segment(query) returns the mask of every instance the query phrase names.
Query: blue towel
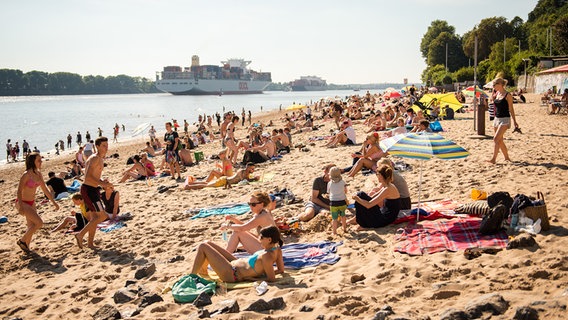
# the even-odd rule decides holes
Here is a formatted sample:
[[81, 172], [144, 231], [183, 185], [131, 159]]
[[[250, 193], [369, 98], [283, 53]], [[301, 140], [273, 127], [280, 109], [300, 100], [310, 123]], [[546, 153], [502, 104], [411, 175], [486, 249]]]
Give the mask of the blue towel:
[[73, 180], [72, 184], [71, 185], [67, 187], [67, 189], [69, 193], [73, 193], [79, 191], [80, 187], [81, 187], [81, 183], [77, 180]]
[[207, 217], [214, 215], [241, 215], [250, 211], [250, 206], [246, 203], [240, 203], [234, 204], [226, 204], [213, 207], [205, 208], [201, 209], [198, 214], [194, 215], [191, 219], [195, 219]]
[[[282, 250], [285, 269], [286, 268], [295, 270], [309, 267], [313, 267], [324, 263], [329, 264], [334, 264], [340, 260], [340, 256], [336, 254], [338, 246], [344, 244], [341, 242], [337, 242], [321, 241], [323, 242], [311, 243], [292, 243], [283, 245]], [[236, 253], [235, 256], [239, 258], [245, 258], [249, 256], [248, 254]]]
[[109, 225], [99, 229], [101, 231], [107, 233], [117, 229], [119, 229], [126, 226], [126, 224], [125, 223], [121, 221], [116, 221], [118, 222], [113, 222], [109, 224]]

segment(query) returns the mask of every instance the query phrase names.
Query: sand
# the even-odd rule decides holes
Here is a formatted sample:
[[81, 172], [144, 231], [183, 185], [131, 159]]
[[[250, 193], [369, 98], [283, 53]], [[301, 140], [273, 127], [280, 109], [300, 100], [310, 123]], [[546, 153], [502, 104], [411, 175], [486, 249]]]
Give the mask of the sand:
[[[535, 236], [536, 246], [501, 251], [495, 255], [486, 254], [468, 261], [461, 252], [444, 252], [421, 256], [412, 256], [394, 252], [394, 234], [404, 224], [357, 232], [352, 227], [349, 233], [333, 237], [326, 219], [318, 219], [302, 225], [305, 230], [294, 236], [288, 236], [284, 242], [344, 241], [338, 250], [341, 260], [334, 265], [322, 265], [294, 273], [294, 281], [270, 286], [263, 299], [284, 298], [284, 309], [260, 313], [247, 311], [217, 317], [223, 319], [321, 319], [370, 319], [387, 304], [394, 313], [390, 318], [419, 319], [448, 317], [452, 309], [464, 311], [474, 300], [487, 294], [498, 294], [507, 302], [498, 319], [512, 319], [519, 308], [529, 306], [537, 311], [541, 319], [565, 319], [568, 293], [568, 232], [564, 226], [567, 222], [568, 194], [566, 116], [547, 116], [546, 108], [538, 105], [539, 96], [529, 95], [531, 103], [514, 105], [523, 134], [507, 132], [505, 138], [513, 163], [507, 163], [500, 155], [495, 166], [485, 162], [491, 155], [493, 144], [491, 140], [473, 139], [473, 113], [457, 114], [458, 120], [441, 122], [445, 130], [443, 135], [469, 150], [471, 155], [464, 159], [446, 161], [435, 159], [422, 163], [422, 197], [423, 201], [450, 198], [463, 203], [468, 202], [472, 187], [491, 192], [502, 191], [535, 195], [538, 190], [544, 192], [552, 228]], [[162, 293], [163, 289], [190, 270], [197, 244], [207, 239], [222, 243], [219, 217], [191, 220], [185, 210], [238, 201], [246, 201], [253, 191], [289, 187], [299, 198], [308, 199], [313, 179], [320, 174], [322, 165], [329, 162], [346, 167], [352, 159], [348, 155], [359, 147], [324, 148], [321, 140], [310, 146], [307, 137], [327, 134], [334, 124], [324, 121], [319, 131], [293, 135], [293, 144], [302, 142], [308, 144], [309, 152], [294, 151], [279, 161], [257, 165], [257, 173], [275, 173], [273, 180], [228, 189], [218, 188], [190, 191], [174, 188], [159, 194], [156, 187], [177, 184], [168, 178], [154, 179], [150, 187], [144, 182], [125, 183], [116, 185], [121, 194], [121, 210], [131, 212], [134, 218], [123, 228], [107, 233], [97, 232], [96, 240], [99, 250], [79, 249], [72, 236], [49, 232], [72, 208], [70, 201], [62, 201], [58, 212], [49, 203], [38, 209], [45, 223], [44, 228], [35, 234], [31, 247], [36, 254], [26, 255], [16, 246], [16, 241], [25, 231], [25, 221], [13, 208], [18, 180], [24, 169], [23, 162], [0, 167], [0, 202], [8, 223], [1, 224], [0, 251], [0, 318], [49, 319], [89, 318], [106, 303], [114, 306], [125, 315], [133, 312], [141, 299], [117, 305], [112, 298], [143, 264], [154, 263], [157, 269], [153, 274], [136, 282], [150, 292], [159, 294], [163, 300], [143, 308], [136, 319], [174, 319], [196, 317], [198, 309], [192, 305], [175, 303], [170, 293]], [[103, 176], [116, 183], [125, 169], [127, 157], [144, 146], [138, 139], [125, 144], [112, 144], [109, 153], [119, 153], [119, 159], [109, 158]], [[214, 304], [206, 307], [210, 312], [223, 300], [236, 299], [242, 311], [258, 298], [253, 287], [228, 291], [222, 288], [212, 298]], [[418, 192], [419, 160], [404, 160], [415, 169], [403, 173], [415, 202]], [[359, 175], [348, 181], [350, 193], [371, 188], [377, 178]], [[71, 159], [70, 155], [52, 158], [43, 164], [43, 173], [64, 168], [64, 162]], [[205, 176], [215, 165], [204, 160], [200, 165], [188, 168], [183, 175]], [[291, 204], [275, 210], [274, 216], [293, 216], [302, 211], [303, 204]], [[207, 156], [219, 151], [220, 141], [198, 147]], [[265, 121], [271, 117], [279, 127], [282, 112], [262, 113]], [[364, 139], [364, 125], [355, 125], [359, 143]], [[243, 138], [246, 134], [240, 126], [235, 136]], [[492, 129], [487, 122], [486, 134], [492, 135]], [[183, 260], [168, 262], [176, 256], [183, 256]], [[300, 311], [305, 305], [314, 309], [307, 312]]]

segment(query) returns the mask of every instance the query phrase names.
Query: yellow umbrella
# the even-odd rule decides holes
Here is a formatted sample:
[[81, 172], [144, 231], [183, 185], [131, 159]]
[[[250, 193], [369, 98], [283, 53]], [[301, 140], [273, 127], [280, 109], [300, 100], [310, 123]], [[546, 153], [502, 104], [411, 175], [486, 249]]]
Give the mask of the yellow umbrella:
[[301, 109], [306, 108], [306, 106], [301, 104], [295, 104], [291, 105], [287, 107], [286, 106], [286, 110], [297, 110]]
[[[420, 100], [423, 104], [428, 105], [433, 104], [437, 102], [442, 110], [447, 104], [452, 110], [456, 111], [462, 108], [462, 104], [458, 101], [453, 92], [449, 93], [441, 94], [425, 94]], [[413, 104], [412, 109], [416, 112], [421, 109], [417, 106]]]

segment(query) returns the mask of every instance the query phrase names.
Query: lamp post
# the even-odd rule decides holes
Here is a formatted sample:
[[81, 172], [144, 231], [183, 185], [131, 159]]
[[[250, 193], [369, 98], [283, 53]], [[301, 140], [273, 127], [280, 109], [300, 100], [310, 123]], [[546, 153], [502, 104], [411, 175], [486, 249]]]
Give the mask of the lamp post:
[[530, 59], [523, 58], [522, 60], [524, 63], [524, 78], [525, 76], [524, 90], [526, 93], [527, 83], [527, 62], [531, 61], [530, 60]]

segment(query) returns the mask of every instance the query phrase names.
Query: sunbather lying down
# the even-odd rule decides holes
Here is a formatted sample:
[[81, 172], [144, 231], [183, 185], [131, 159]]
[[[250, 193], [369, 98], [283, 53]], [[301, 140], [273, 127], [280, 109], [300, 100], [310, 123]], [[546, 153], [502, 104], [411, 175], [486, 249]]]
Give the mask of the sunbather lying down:
[[186, 190], [202, 189], [206, 187], [220, 187], [229, 186], [233, 184], [236, 184], [243, 180], [249, 180], [253, 181], [259, 179], [258, 175], [253, 177], [251, 175], [254, 171], [255, 167], [253, 163], [248, 163], [244, 169], [240, 169], [233, 175], [229, 177], [225, 176], [220, 177], [212, 180], [208, 182], [204, 181], [193, 181], [190, 179], [186, 179], [186, 182], [183, 188]]
[[[278, 228], [274, 226], [272, 226], [261, 229], [259, 237], [263, 249], [246, 258], [237, 258], [229, 252], [213, 242], [205, 242], [199, 245], [191, 273], [203, 275], [208, 275], [207, 266], [211, 265], [212, 269], [217, 273], [222, 281], [232, 283], [266, 277], [267, 280], [273, 282], [276, 275], [284, 272], [284, 265], [281, 248], [283, 243]], [[276, 270], [272, 267], [276, 262]]]

